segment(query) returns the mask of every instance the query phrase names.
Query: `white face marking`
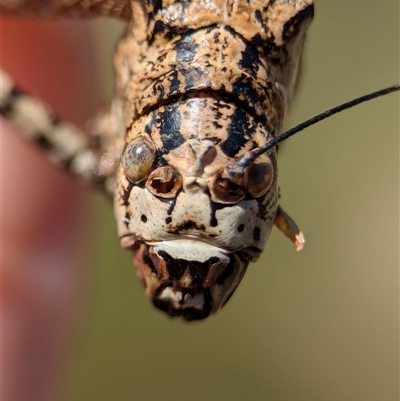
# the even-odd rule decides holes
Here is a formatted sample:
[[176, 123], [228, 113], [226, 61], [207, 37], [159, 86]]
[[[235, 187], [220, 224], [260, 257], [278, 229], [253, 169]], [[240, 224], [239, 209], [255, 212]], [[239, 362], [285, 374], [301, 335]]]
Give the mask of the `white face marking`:
[[159, 296], [159, 299], [163, 301], [171, 303], [174, 307], [175, 309], [179, 309], [180, 307], [180, 303], [182, 299], [182, 293], [178, 291], [179, 292], [174, 292], [171, 287], [168, 287], [163, 290]]
[[165, 241], [153, 244], [156, 252], [163, 251], [167, 252], [173, 259], [183, 259], [189, 261], [205, 262], [212, 257], [217, 257], [221, 263], [228, 264], [229, 262], [229, 258], [224, 251], [219, 248], [204, 243], [197, 240], [176, 240], [172, 241]]
[[204, 306], [204, 293], [199, 293], [194, 296], [187, 294], [182, 298], [182, 291], [175, 291], [170, 287], [166, 287], [160, 294], [158, 298], [159, 300], [170, 303], [174, 308], [177, 309], [193, 308], [198, 310], [202, 310]]

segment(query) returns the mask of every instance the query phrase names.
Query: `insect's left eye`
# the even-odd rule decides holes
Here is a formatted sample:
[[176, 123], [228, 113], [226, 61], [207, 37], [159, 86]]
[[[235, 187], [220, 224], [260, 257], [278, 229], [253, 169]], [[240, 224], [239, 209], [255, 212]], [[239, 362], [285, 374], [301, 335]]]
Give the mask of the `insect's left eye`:
[[122, 163], [126, 176], [131, 182], [136, 184], [146, 180], [149, 175], [156, 156], [156, 149], [154, 144], [148, 136], [140, 135], [127, 145], [122, 158]]
[[260, 197], [266, 193], [271, 186], [274, 178], [274, 172], [272, 162], [268, 156], [264, 154], [257, 158], [255, 162], [251, 165], [247, 167], [245, 171], [244, 184], [246, 191], [254, 198]]

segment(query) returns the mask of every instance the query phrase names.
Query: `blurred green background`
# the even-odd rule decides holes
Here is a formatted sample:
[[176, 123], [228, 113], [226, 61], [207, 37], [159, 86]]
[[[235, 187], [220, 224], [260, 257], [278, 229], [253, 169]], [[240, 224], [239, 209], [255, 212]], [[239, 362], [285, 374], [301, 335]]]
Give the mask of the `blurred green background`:
[[[270, 400], [275, 401], [310, 400], [398, 400], [398, 398], [399, 149], [399, 96], [392, 95], [343, 113], [313, 127], [289, 140], [280, 155], [281, 203], [305, 233], [307, 244], [302, 252], [296, 253], [292, 244], [275, 229], [260, 262], [250, 266], [242, 284], [223, 311], [203, 322], [188, 324], [166, 318], [150, 305], [136, 276], [128, 254], [120, 249], [110, 205], [100, 197], [93, 196], [96, 226], [92, 248], [90, 285], [82, 303], [84, 312], [69, 366], [64, 401], [113, 400], [123, 401], [178, 400], [203, 401]], [[332, 106], [399, 80], [399, 2], [395, 0], [333, 1], [316, 1], [316, 15], [308, 35], [301, 86], [288, 123], [288, 127]], [[94, 22], [94, 28], [99, 36], [99, 58], [104, 79], [104, 97], [111, 92], [111, 55], [115, 40], [121, 29], [116, 22]]]

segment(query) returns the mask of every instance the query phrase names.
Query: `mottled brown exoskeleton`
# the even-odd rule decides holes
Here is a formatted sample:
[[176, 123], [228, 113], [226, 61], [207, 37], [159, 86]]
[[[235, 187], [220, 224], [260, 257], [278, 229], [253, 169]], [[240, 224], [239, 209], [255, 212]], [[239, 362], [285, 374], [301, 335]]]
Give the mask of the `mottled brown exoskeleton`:
[[233, 0], [153, 1], [149, 0], [76, 2], [52, 1], [43, 2], [2, 0], [2, 13], [57, 15], [108, 15], [127, 20], [126, 33], [118, 45], [115, 56], [116, 96], [108, 114], [102, 113], [91, 125], [91, 134], [96, 140], [88, 140], [79, 129], [59, 120], [41, 103], [16, 89], [10, 77], [2, 75], [1, 114], [20, 125], [30, 139], [45, 147], [52, 159], [88, 182], [96, 185], [113, 197], [121, 245], [132, 253], [135, 266], [154, 305], [172, 316], [181, 316], [186, 320], [202, 319], [219, 310], [228, 300], [240, 282], [250, 262], [258, 259], [275, 224], [301, 249], [305, 240], [296, 225], [278, 205], [276, 146], [249, 163], [237, 163], [273, 139], [279, 134], [296, 91], [306, 30], [313, 17], [312, 0], [249, 1]]

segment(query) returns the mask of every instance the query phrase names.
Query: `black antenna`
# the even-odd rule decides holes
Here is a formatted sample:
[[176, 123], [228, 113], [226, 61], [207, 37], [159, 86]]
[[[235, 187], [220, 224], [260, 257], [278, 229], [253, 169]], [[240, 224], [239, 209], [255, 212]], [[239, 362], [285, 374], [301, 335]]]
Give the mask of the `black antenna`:
[[311, 118], [286, 131], [264, 145], [252, 151], [248, 154], [240, 157], [236, 160], [236, 164], [243, 168], [245, 168], [254, 162], [258, 157], [288, 138], [308, 127], [312, 125], [342, 111], [353, 107], [362, 103], [400, 90], [400, 85], [398, 84], [379, 90], [357, 98], [330, 109]]

